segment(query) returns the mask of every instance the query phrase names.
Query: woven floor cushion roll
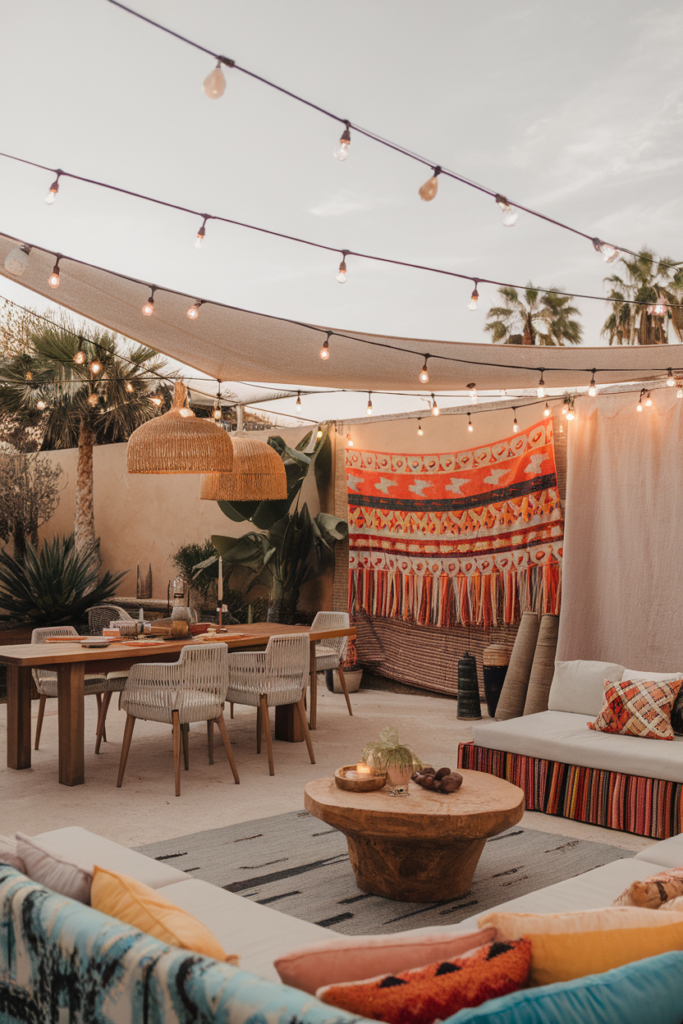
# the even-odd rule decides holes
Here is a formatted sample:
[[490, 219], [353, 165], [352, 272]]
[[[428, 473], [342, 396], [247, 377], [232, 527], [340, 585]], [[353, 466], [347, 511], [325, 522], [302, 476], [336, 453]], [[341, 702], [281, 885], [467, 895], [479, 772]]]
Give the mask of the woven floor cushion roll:
[[[667, 839], [683, 831], [683, 784], [670, 781], [596, 769], [497, 750], [466, 743], [459, 746], [458, 766], [491, 773], [525, 789], [526, 809], [562, 816], [574, 820], [658, 839]], [[644, 741], [627, 737], [605, 737], [624, 742], [630, 740], [643, 745]], [[669, 750], [680, 745], [676, 742], [665, 744]]]
[[515, 718], [523, 714], [539, 629], [539, 619], [535, 612], [528, 611], [523, 613], [511, 655], [505, 679], [496, 710], [496, 719], [500, 721]]
[[524, 715], [530, 715], [547, 710], [549, 691], [554, 675], [555, 657], [557, 645], [559, 621], [559, 616], [548, 614], [542, 616], [531, 669], [524, 707]]

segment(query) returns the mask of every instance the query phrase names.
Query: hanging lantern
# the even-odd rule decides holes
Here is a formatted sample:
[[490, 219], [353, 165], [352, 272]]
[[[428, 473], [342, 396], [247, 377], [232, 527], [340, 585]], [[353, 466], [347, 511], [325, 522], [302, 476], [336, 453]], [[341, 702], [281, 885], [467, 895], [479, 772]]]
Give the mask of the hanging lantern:
[[129, 473], [160, 474], [196, 474], [212, 472], [230, 473], [233, 463], [233, 447], [229, 434], [210, 419], [199, 419], [186, 405], [187, 389], [183, 383], [177, 382], [175, 386], [173, 406], [170, 411], [145, 423], [134, 431], [129, 438], [127, 450], [127, 468]]
[[287, 479], [285, 467], [276, 450], [263, 441], [244, 437], [235, 437], [232, 441], [234, 457], [232, 472], [226, 473], [213, 473], [202, 476], [200, 497], [205, 500], [246, 501], [271, 500], [281, 500], [287, 498]]

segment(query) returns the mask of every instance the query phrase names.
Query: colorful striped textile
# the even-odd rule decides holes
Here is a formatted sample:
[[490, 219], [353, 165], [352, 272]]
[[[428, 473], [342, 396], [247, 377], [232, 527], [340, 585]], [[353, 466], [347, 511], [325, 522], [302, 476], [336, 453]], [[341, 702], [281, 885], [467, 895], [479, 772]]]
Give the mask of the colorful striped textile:
[[485, 628], [517, 622], [523, 610], [559, 613], [563, 525], [556, 471], [551, 418], [498, 442], [460, 452], [428, 455], [378, 453], [351, 448], [346, 451], [349, 521], [349, 611], [440, 627], [475, 624]]
[[459, 744], [458, 766], [493, 774], [522, 788], [526, 796], [525, 808], [656, 839], [666, 839], [683, 831], [683, 784], [550, 761], [477, 746], [470, 742]]

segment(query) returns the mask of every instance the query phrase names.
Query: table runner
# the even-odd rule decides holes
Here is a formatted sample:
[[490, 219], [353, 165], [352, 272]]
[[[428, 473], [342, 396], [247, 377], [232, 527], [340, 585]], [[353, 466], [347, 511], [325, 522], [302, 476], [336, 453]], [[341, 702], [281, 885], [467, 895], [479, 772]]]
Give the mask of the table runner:
[[547, 419], [495, 443], [458, 452], [429, 455], [382, 453], [348, 448], [346, 454], [349, 514], [350, 612], [363, 610], [372, 615], [437, 626], [514, 624], [525, 610], [559, 613], [563, 526], [554, 455], [552, 419]]

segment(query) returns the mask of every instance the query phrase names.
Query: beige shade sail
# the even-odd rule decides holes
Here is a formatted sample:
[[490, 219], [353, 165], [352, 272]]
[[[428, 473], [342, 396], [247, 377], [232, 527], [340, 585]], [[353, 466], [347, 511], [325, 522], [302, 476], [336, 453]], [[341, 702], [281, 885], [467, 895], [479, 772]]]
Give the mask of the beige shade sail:
[[[308, 387], [346, 388], [360, 390], [459, 391], [474, 383], [479, 390], [514, 389], [536, 387], [542, 369], [547, 387], [570, 388], [588, 384], [594, 367], [598, 385], [661, 377], [671, 367], [683, 375], [683, 346], [677, 344], [660, 346], [551, 348], [474, 344], [365, 334], [340, 328], [294, 322], [204, 300], [193, 320], [186, 313], [200, 299], [168, 290], [159, 285], [155, 288], [153, 314], [145, 317], [141, 309], [148, 299], [153, 285], [61, 256], [59, 289], [52, 290], [48, 284], [56, 255], [33, 245], [26, 269], [19, 278], [4, 269], [5, 256], [20, 242], [0, 233], [0, 274], [75, 312], [222, 381], [245, 380]], [[330, 359], [319, 360], [319, 351], [328, 331], [330, 335]], [[429, 380], [421, 383], [418, 377], [427, 355]]]
[[130, 436], [127, 448], [127, 469], [129, 473], [154, 474], [197, 474], [211, 472], [231, 472], [233, 464], [233, 447], [229, 434], [211, 419], [198, 418], [185, 404], [187, 395], [185, 385], [179, 382], [175, 386], [173, 407], [169, 412], [148, 421], [136, 429]]
[[287, 498], [287, 480], [286, 471], [282, 460], [274, 448], [262, 441], [247, 437], [234, 437], [232, 438], [233, 450], [233, 468], [231, 473], [213, 473], [202, 476], [200, 498], [208, 500], [245, 501], [270, 500], [281, 500]]

